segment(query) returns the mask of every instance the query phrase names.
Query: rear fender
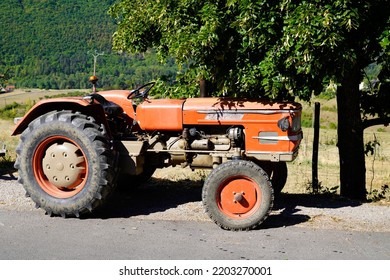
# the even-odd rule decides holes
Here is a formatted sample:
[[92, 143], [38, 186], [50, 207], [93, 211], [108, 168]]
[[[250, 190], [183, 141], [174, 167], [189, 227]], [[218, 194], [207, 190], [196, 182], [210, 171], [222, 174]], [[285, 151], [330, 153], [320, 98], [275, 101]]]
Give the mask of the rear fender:
[[86, 115], [94, 117], [98, 124], [103, 124], [110, 135], [109, 128], [105, 114], [103, 109], [101, 105], [96, 102], [90, 104], [88, 101], [78, 97], [67, 98], [56, 98], [47, 100], [43, 100], [34, 105], [16, 125], [12, 133], [12, 137], [13, 136], [20, 134], [24, 131], [33, 120], [49, 112], [53, 111], [68, 110], [80, 112]]

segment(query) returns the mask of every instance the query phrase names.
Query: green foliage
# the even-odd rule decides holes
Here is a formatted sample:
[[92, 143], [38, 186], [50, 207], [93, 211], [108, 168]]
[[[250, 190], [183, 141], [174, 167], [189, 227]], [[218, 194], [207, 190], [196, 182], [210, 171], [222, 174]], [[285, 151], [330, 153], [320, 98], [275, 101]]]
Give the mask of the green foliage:
[[110, 10], [110, 14], [116, 19], [118, 26], [117, 30], [114, 34], [114, 49], [128, 51], [133, 53], [145, 51], [149, 48], [156, 48], [160, 58], [175, 57], [180, 72], [172, 94], [179, 92], [187, 96], [193, 96], [199, 91], [198, 86], [199, 81], [204, 79], [210, 82], [215, 95], [227, 94], [235, 96], [239, 95], [281, 97], [278, 91], [266, 90], [267, 84], [272, 83], [276, 84], [280, 82], [277, 77], [267, 82], [271, 73], [267, 74], [268, 68], [260, 65], [265, 58], [267, 47], [272, 46], [277, 38], [275, 32], [280, 22], [276, 21], [280, 12], [278, 6], [269, 1], [194, 1], [190, 0], [176, 1], [125, 1], [117, 2]]
[[370, 141], [365, 144], [365, 148], [364, 152], [366, 156], [370, 155], [374, 155], [377, 149], [380, 145], [380, 143], [376, 138], [375, 133], [374, 135], [374, 140]]
[[332, 129], [337, 129], [337, 124], [333, 122], [330, 122], [329, 124], [329, 128]]
[[164, 76], [167, 81], [171, 83], [175, 78], [177, 70], [176, 65], [170, 62], [163, 65], [159, 61], [154, 52], [130, 55], [123, 53], [112, 52], [112, 34], [116, 28], [113, 21], [107, 13], [109, 6], [113, 4], [113, 0], [98, 1], [94, 0], [77, 1], [73, 0], [64, 0], [60, 1], [50, 0], [26, 0], [22, 1], [10, 0], [1, 0], [0, 5], [0, 16], [1, 20], [0, 37], [0, 73], [4, 73], [4, 69], [8, 69], [12, 74], [8, 81], [20, 88], [62, 89], [89, 88], [88, 78], [93, 72], [93, 56], [88, 52], [96, 50], [105, 54], [97, 58], [97, 74], [99, 78], [98, 86], [120, 88], [131, 88], [135, 86]]
[[[35, 105], [34, 101], [29, 100], [28, 102], [22, 103], [13, 102], [12, 104], [9, 104], [1, 108], [0, 109], [0, 119], [11, 120], [12, 120], [17, 117], [24, 116], [27, 112], [30, 109]], [[60, 97], [81, 96], [85, 95], [86, 94], [78, 91], [72, 91], [68, 93], [67, 93], [50, 96], [45, 96], [44, 99], [56, 98]]]
[[336, 91], [330, 90], [326, 90], [324, 91], [319, 94], [319, 98], [326, 100], [330, 100], [336, 97]]
[[301, 120], [301, 126], [304, 127], [310, 128], [313, 127], [313, 112], [311, 111], [302, 111]]
[[85, 94], [85, 92], [75, 91], [71, 91], [71, 92], [59, 94], [57, 94], [53, 96], [45, 95], [44, 98], [40, 98], [40, 100], [43, 99], [60, 98], [61, 97], [73, 97], [84, 96]]
[[337, 112], [337, 110], [336, 106], [328, 107], [330, 106], [325, 106], [321, 107], [321, 110], [324, 111], [333, 112]]
[[[176, 1], [163, 1], [123, 0], [111, 6], [110, 13], [118, 23], [113, 43], [115, 49], [135, 53], [145, 51], [149, 48], [156, 48], [160, 58], [175, 57], [182, 75], [179, 83], [175, 84], [176, 88], [186, 87], [195, 88], [201, 79], [210, 80], [215, 95], [225, 94], [290, 99], [295, 96], [308, 101], [313, 91], [318, 94], [322, 92], [330, 98], [334, 97], [335, 92], [324, 91], [324, 87], [332, 81], [337, 84], [343, 81], [344, 74], [356, 67], [363, 69], [370, 63], [379, 58], [384, 47], [389, 48], [388, 36], [383, 35], [387, 28], [388, 13], [382, 12], [390, 9], [388, 1], [327, 1], [323, 0], [309, 1], [242, 1], [234, 0], [194, 1], [190, 0]], [[379, 36], [384, 36], [380, 46]], [[365, 47], [357, 50], [357, 44]], [[194, 94], [190, 89], [189, 94]]]
[[4, 107], [0, 109], [0, 119], [4, 119], [13, 120], [14, 118], [22, 115], [34, 105], [30, 103], [22, 104], [21, 104], [14, 102], [11, 104], [9, 104]]
[[313, 186], [312, 182], [308, 182], [307, 185], [306, 190], [311, 193], [316, 194], [333, 197], [334, 196], [339, 192], [339, 186], [328, 187], [321, 184], [323, 183], [319, 182], [318, 181], [317, 189], [314, 189]]
[[380, 190], [375, 189], [368, 193], [368, 201], [372, 202], [376, 202], [385, 199], [390, 200], [390, 187], [387, 185], [383, 185]]
[[[0, 89], [5, 86], [5, 82], [6, 84], [9, 78], [10, 80], [11, 75], [10, 70], [9, 68], [4, 68], [3, 70], [3, 67], [0, 67]], [[0, 62], [0, 66], [2, 66], [1, 60]]]

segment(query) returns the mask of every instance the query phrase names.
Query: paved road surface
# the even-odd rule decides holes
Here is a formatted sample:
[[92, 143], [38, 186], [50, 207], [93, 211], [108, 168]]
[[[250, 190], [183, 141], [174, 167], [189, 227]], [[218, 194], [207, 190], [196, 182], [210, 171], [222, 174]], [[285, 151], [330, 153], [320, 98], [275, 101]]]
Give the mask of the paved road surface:
[[337, 201], [309, 196], [286, 195], [276, 202], [274, 210], [259, 230], [244, 232], [233, 232], [222, 230], [209, 220], [202, 208], [200, 200], [201, 188], [196, 184], [192, 186], [183, 186], [183, 182], [176, 183], [159, 181], [130, 192], [118, 191], [103, 210], [86, 219], [51, 217], [45, 215], [43, 210], [34, 208], [32, 202], [24, 196], [24, 190], [15, 180], [4, 176], [0, 181], [0, 260], [48, 260], [53, 259], [100, 260], [104, 259], [117, 260], [125, 259], [140, 260], [279, 260], [286, 259], [290, 260], [341, 259], [390, 260], [390, 207], [365, 204], [361, 205], [355, 202], [341, 200]]
[[43, 215], [41, 211], [17, 212], [1, 210], [0, 215], [0, 259], [38, 259], [42, 260], [55, 259], [90, 259], [94, 260], [105, 259], [115, 260], [120, 259], [148, 260], [155, 259], [169, 260], [176, 259], [188, 260], [193, 259], [235, 259], [239, 260], [280, 259], [390, 259], [390, 232], [365, 232], [308, 228], [292, 226], [286, 227], [273, 227], [272, 219], [267, 224], [268, 228], [247, 232], [231, 232], [222, 230], [213, 223], [200, 221], [187, 221], [141, 220], [136, 218], [84, 219], [64, 219], [56, 217], [51, 218]]

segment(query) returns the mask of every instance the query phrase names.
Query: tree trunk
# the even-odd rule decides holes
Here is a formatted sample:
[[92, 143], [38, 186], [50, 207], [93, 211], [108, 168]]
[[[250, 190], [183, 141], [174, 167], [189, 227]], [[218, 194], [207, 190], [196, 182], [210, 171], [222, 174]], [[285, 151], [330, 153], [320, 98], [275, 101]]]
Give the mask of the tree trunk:
[[210, 96], [210, 88], [209, 84], [207, 80], [201, 79], [200, 82], [200, 97], [206, 97]]
[[341, 86], [338, 90], [337, 96], [338, 116], [338, 144], [340, 164], [340, 189], [341, 195], [353, 199], [366, 200], [366, 188], [365, 183], [366, 179], [365, 168], [364, 145], [362, 121], [360, 111], [360, 95], [358, 87], [360, 80], [360, 76], [358, 71], [352, 71], [345, 76]]

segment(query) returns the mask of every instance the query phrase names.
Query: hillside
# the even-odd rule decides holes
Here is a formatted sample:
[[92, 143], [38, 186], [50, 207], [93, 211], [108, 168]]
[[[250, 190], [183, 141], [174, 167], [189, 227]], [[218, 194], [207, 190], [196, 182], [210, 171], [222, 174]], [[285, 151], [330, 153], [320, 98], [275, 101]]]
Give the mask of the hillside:
[[86, 0], [82, 1], [72, 0], [1, 0], [0, 5], [0, 16], [1, 20], [0, 37], [0, 71], [7, 68], [11, 68], [12, 78], [9, 82], [14, 83], [17, 87], [51, 89], [78, 88], [86, 88], [88, 77], [93, 71], [93, 54], [97, 51], [105, 54], [98, 57], [97, 64], [97, 74], [100, 78], [100, 86], [122, 88], [141, 83], [163, 76], [174, 77], [176, 70], [174, 64], [161, 66], [153, 53], [140, 56], [120, 55], [112, 51], [111, 44], [112, 35], [115, 30], [115, 23], [106, 12], [115, 1], [111, 0]]

